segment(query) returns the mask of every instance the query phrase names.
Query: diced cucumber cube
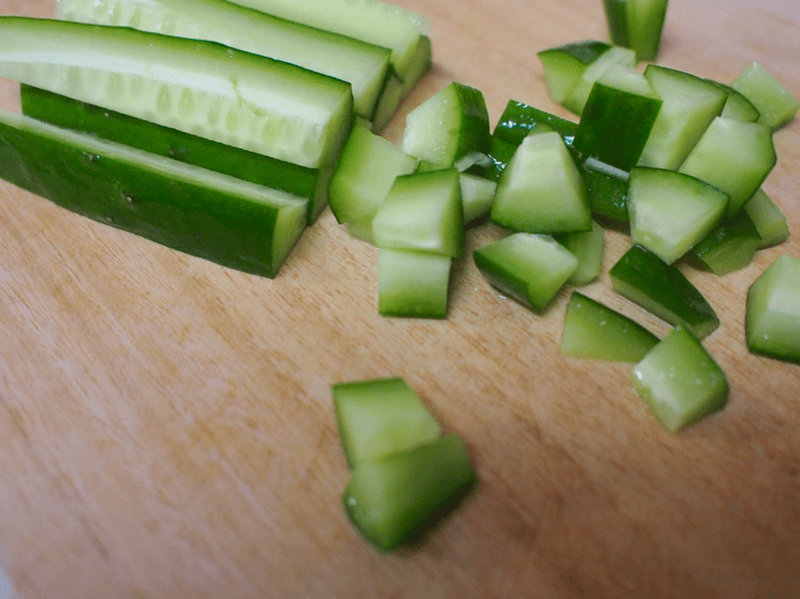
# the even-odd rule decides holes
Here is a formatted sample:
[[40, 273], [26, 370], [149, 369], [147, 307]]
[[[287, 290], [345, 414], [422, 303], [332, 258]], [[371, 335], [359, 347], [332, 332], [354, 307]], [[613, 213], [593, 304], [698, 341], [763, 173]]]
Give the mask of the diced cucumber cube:
[[365, 380], [335, 384], [332, 388], [334, 405], [340, 439], [348, 464], [352, 469], [365, 461], [373, 461], [386, 455], [410, 450], [417, 446], [434, 441], [441, 436], [441, 428], [415, 392], [401, 377]]
[[556, 240], [563, 245], [577, 258], [578, 262], [576, 269], [567, 282], [576, 286], [586, 285], [597, 278], [601, 273], [605, 244], [605, 231], [597, 222], [593, 221], [591, 231], [570, 233], [557, 236]]
[[448, 256], [425, 252], [402, 250], [380, 249], [378, 259], [378, 277], [379, 281], [378, 300], [378, 311], [381, 316], [422, 318], [445, 318], [447, 314], [450, 271], [452, 259]]
[[668, 4], [667, 0], [603, 0], [610, 34], [614, 44], [632, 48], [636, 53], [637, 60], [654, 60], [658, 54]]
[[687, 330], [682, 327], [677, 327], [652, 349], [634, 368], [632, 381], [634, 387], [657, 420], [670, 432], [675, 432], [697, 422], [707, 416], [724, 408], [729, 391], [727, 379], [724, 373], [698, 340]]
[[481, 176], [468, 173], [460, 173], [460, 178], [461, 194], [463, 206], [465, 226], [481, 219], [489, 214], [493, 203], [497, 186], [497, 182], [493, 181]]
[[747, 203], [744, 208], [756, 227], [761, 239], [758, 249], [770, 247], [777, 245], [788, 239], [790, 233], [786, 216], [761, 187]]
[[658, 342], [658, 338], [643, 327], [626, 316], [576, 291], [572, 295], [567, 307], [560, 347], [561, 353], [572, 357], [612, 361], [639, 362]]
[[719, 276], [741, 269], [750, 264], [761, 242], [761, 238], [755, 225], [747, 212], [743, 210], [735, 216], [724, 221], [713, 230], [692, 249], [692, 255], [699, 260], [704, 267]]
[[581, 76], [578, 82], [561, 105], [576, 115], [582, 115], [588, 98], [596, 81], [608, 70], [615, 65], [621, 65], [631, 68], [635, 67], [636, 61], [635, 53], [632, 49], [619, 46], [612, 46], [588, 66]]
[[746, 338], [748, 348], [754, 352], [781, 359], [800, 363], [800, 258], [781, 254], [758, 278], [748, 290], [746, 308]]
[[538, 52], [538, 57], [542, 63], [546, 83], [551, 100], [561, 105], [576, 86], [589, 65], [595, 62], [599, 57], [610, 49], [611, 45], [605, 42], [593, 40], [587, 40], [557, 47], [549, 48]]
[[773, 75], [757, 62], [753, 62], [732, 82], [732, 87], [744, 95], [760, 112], [758, 122], [774, 130], [783, 126], [792, 120], [800, 108], [800, 101], [789, 93], [786, 89]]
[[534, 310], [542, 310], [548, 305], [574, 272], [578, 263], [577, 258], [550, 236], [522, 233], [516, 233], [476, 250], [473, 255], [476, 266], [492, 286]]
[[632, 240], [654, 253], [668, 264], [673, 263], [704, 238], [719, 223], [727, 208], [728, 196], [716, 188], [698, 179], [676, 171], [647, 167], [637, 167], [631, 170], [628, 191], [628, 205]]
[[629, 218], [627, 191], [628, 187], [629, 173], [608, 165], [590, 157], [583, 165], [588, 195], [592, 214], [599, 217], [609, 218], [618, 221], [627, 222]]
[[531, 132], [546, 125], [563, 136], [567, 145], [571, 144], [577, 129], [577, 123], [560, 117], [523, 103], [511, 100], [507, 104], [495, 129], [493, 135], [498, 138], [518, 146]]
[[491, 221], [511, 230], [532, 233], [561, 233], [590, 230], [591, 226], [591, 215], [585, 186], [581, 174], [560, 134], [556, 132], [545, 132], [525, 138], [500, 176], [491, 213]]
[[745, 122], [756, 122], [760, 117], [760, 113], [756, 107], [742, 94], [730, 86], [714, 80], [708, 80], [708, 82], [724, 91], [727, 95], [727, 100], [720, 116], [723, 118]]
[[381, 550], [388, 551], [407, 541], [411, 540], [447, 508], [453, 507], [468, 491], [476, 481], [476, 475], [463, 442], [457, 435], [451, 434], [433, 442], [422, 445], [408, 451], [393, 454], [378, 460], [363, 462], [354, 469], [343, 496], [345, 510], [355, 526], [366, 539]]

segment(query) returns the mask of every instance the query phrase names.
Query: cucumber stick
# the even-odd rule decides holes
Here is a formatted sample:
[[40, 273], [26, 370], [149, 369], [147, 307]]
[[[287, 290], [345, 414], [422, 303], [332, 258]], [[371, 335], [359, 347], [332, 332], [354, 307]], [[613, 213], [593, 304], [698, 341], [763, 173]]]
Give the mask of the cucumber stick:
[[286, 63], [232, 49], [216, 43], [178, 38], [124, 28], [20, 17], [1, 17], [0, 22], [0, 76], [223, 143], [310, 168], [333, 166], [349, 130], [352, 117], [352, 92], [348, 83]]
[[213, 41], [235, 48], [293, 64], [349, 82], [352, 87], [355, 114], [371, 120], [388, 73], [390, 53], [387, 49], [336, 34], [295, 23], [220, 0], [58, 0], [57, 15], [66, 20], [105, 25], [122, 26], [168, 35]]
[[275, 275], [304, 229], [307, 202], [291, 195], [146, 152], [55, 127], [18, 114], [0, 112], [0, 177], [72, 211], [174, 248], [243, 271], [269, 277]]

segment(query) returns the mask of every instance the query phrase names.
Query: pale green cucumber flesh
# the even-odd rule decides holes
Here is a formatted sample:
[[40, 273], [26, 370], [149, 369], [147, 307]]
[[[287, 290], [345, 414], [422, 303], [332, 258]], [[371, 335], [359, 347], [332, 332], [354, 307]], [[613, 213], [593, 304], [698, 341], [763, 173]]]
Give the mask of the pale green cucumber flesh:
[[380, 249], [378, 257], [378, 313], [383, 316], [397, 317], [442, 319], [447, 316], [450, 273], [453, 258], [435, 253], [404, 250]]
[[571, 233], [555, 236], [556, 240], [572, 253], [577, 259], [578, 263], [575, 270], [567, 282], [572, 285], [583, 286], [595, 280], [601, 274], [605, 244], [605, 230], [596, 222], [592, 220], [592, 226], [590, 231]]
[[656, 59], [659, 51], [666, 13], [668, 4], [667, 0], [628, 0], [627, 5], [628, 30], [630, 47], [636, 52], [637, 60], [651, 61]]
[[780, 359], [800, 363], [800, 259], [784, 254], [777, 257], [749, 288], [747, 296], [745, 326], [747, 347], [753, 352]]
[[774, 130], [783, 126], [792, 120], [800, 109], [800, 101], [791, 94], [773, 75], [757, 62], [753, 62], [735, 79], [731, 86], [746, 97], [756, 108], [760, 114], [758, 122]]
[[619, 46], [612, 46], [608, 51], [604, 53], [588, 66], [576, 85], [562, 104], [563, 107], [577, 115], [582, 114], [589, 96], [596, 81], [610, 68], [614, 65], [624, 65], [633, 69], [636, 62], [635, 54], [633, 50]]
[[170, 247], [238, 270], [269, 277], [275, 276], [302, 232], [306, 221], [307, 201], [291, 195], [146, 152], [55, 127], [18, 114], [2, 113], [0, 117], [0, 177], [74, 212], [144, 237]]
[[497, 183], [478, 175], [462, 172], [460, 175], [460, 184], [465, 226], [470, 225], [486, 217], [490, 212], [494, 199], [497, 186]]
[[734, 217], [726, 219], [711, 231], [708, 235], [695, 245], [691, 252], [692, 256], [699, 261], [704, 268], [719, 276], [741, 269], [750, 264], [754, 257], [761, 240], [758, 230], [747, 212], [743, 210]]
[[365, 462], [355, 468], [343, 496], [343, 504], [350, 519], [363, 536], [380, 550], [388, 551], [402, 544], [416, 540], [448, 511], [452, 510], [476, 482], [476, 476], [463, 441], [456, 435], [450, 434], [434, 442], [422, 445], [408, 451], [391, 455], [380, 460]]
[[540, 311], [546, 308], [577, 268], [577, 258], [550, 236], [524, 233], [516, 233], [474, 251], [473, 258], [476, 265], [482, 274], [493, 287], [533, 310]]
[[687, 328], [695, 336], [701, 339], [713, 332], [719, 325], [719, 319], [711, 306], [698, 290], [675, 265], [667, 265], [654, 254], [638, 246], [632, 246], [609, 271], [614, 290], [663, 320], [675, 326], [681, 325]]
[[697, 339], [684, 327], [677, 327], [653, 348], [634, 368], [632, 384], [655, 418], [671, 433], [696, 423], [707, 416], [723, 409], [726, 405], [729, 389], [726, 375]]
[[375, 460], [390, 454], [409, 450], [421, 444], [432, 442], [440, 437], [441, 428], [415, 392], [401, 377], [346, 382], [333, 385], [332, 393], [340, 440], [349, 466], [353, 468], [365, 461]]
[[88, 23], [128, 27], [168, 35], [213, 41], [224, 45], [300, 66], [351, 83], [355, 114], [371, 120], [389, 68], [390, 50], [340, 35], [295, 23], [220, 0], [59, 0], [57, 13], [61, 18]]
[[582, 42], [551, 48], [538, 52], [538, 57], [542, 63], [548, 92], [552, 100], [559, 104], [565, 101], [569, 94], [575, 87], [588, 66], [611, 47], [608, 43], [594, 40], [587, 40]]
[[659, 342], [658, 338], [646, 329], [628, 317], [576, 291], [572, 295], [567, 306], [560, 347], [561, 354], [579, 358], [627, 362], [639, 362]]
[[216, 43], [172, 37], [125, 28], [21, 17], [1, 17], [0, 22], [0, 76], [216, 141], [310, 168], [333, 166], [349, 130], [352, 114], [352, 95], [348, 83], [268, 58], [235, 50]]
[[788, 239], [790, 232], [787, 219], [781, 210], [761, 187], [745, 205], [744, 209], [750, 217], [757, 229], [761, 240], [757, 249], [770, 247], [780, 244]]
[[668, 264], [675, 262], [711, 232], [719, 223], [725, 213], [729, 200], [727, 195], [711, 185], [691, 176], [671, 170], [646, 167], [635, 167], [630, 173], [628, 192], [628, 207], [632, 240], [636, 243], [648, 249]]
[[760, 117], [760, 113], [756, 107], [742, 94], [730, 86], [713, 80], [708, 79], [709, 83], [723, 90], [727, 95], [727, 100], [720, 117], [746, 122], [756, 122]]

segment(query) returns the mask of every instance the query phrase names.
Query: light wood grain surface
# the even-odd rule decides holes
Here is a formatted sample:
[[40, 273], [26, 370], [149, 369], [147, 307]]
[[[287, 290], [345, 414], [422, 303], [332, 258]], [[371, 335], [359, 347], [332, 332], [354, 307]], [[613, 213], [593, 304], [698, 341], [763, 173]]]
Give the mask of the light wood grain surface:
[[[631, 366], [562, 358], [557, 351], [567, 294], [541, 316], [491, 291], [468, 258], [455, 267], [450, 316], [445, 322], [386, 319], [376, 315], [376, 250], [350, 238], [328, 211], [303, 237], [279, 276], [271, 281], [235, 272], [76, 216], [4, 182], [0, 183], [0, 565], [22, 598], [486, 598], [661, 597], [744, 598], [800, 597], [800, 367], [749, 355], [743, 343], [744, 298], [748, 287], [778, 254], [800, 255], [800, 119], [774, 135], [780, 162], [764, 186], [784, 211], [795, 234], [787, 244], [761, 252], [751, 266], [721, 278], [685, 270], [717, 310], [723, 323], [705, 344], [730, 377], [729, 407], [684, 433], [667, 434], [648, 414], [629, 383]], [[348, 475], [337, 437], [329, 387], [334, 382], [392, 375], [405, 376], [444, 425], [464, 437], [482, 481], [474, 494], [422, 549], [406, 554], [379, 555], [349, 526], [339, 500]], [[432, 19], [435, 66], [384, 134], [399, 143], [405, 113], [454, 79], [483, 90], [494, 122], [510, 98], [565, 115], [547, 96], [537, 50], [606, 34], [600, 0], [398, 0]], [[772, 10], [736, 3], [671, 0], [660, 63], [729, 82], [752, 60], [759, 61], [800, 97], [800, 15], [795, 1], [775, 4]], [[629, 246], [624, 236], [609, 233], [604, 275], [583, 290], [663, 334], [667, 327], [611, 292], [607, 269]], [[53, 1], [0, 0], [0, 14], [52, 15]], [[469, 251], [499, 236], [500, 231], [487, 226], [468, 233]], [[2, 81], [0, 106], [18, 106], [16, 85]]]

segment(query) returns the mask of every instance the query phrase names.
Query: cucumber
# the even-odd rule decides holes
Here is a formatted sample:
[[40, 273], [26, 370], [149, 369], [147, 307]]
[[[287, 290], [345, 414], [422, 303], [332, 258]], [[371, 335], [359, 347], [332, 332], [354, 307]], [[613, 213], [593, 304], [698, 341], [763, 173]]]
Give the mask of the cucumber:
[[646, 329], [626, 316], [574, 290], [567, 306], [560, 347], [561, 354], [579, 358], [626, 362], [640, 362], [660, 340]]
[[726, 219], [716, 227], [692, 249], [691, 253], [700, 263], [703, 268], [721, 276], [745, 267], [750, 264], [754, 257], [761, 240], [758, 230], [747, 212], [743, 210], [733, 217]]
[[178, 38], [124, 28], [20, 17], [0, 17], [0, 76], [223, 143], [310, 168], [333, 166], [349, 131], [352, 114], [352, 95], [348, 83], [275, 60], [235, 50], [216, 43]]
[[577, 129], [578, 123], [557, 116], [529, 105], [511, 99], [507, 104], [492, 134], [497, 138], [518, 146], [524, 139], [538, 128], [547, 126], [561, 134], [566, 144], [571, 147]]
[[489, 214], [493, 203], [497, 186], [496, 181], [492, 181], [482, 176], [476, 175], [463, 171], [460, 175], [460, 185], [464, 217], [465, 227], [473, 224], [481, 220]]
[[476, 163], [476, 155], [484, 156], [488, 153], [490, 136], [488, 112], [482, 92], [476, 89], [457, 82], [453, 82], [436, 93], [408, 114], [402, 144], [402, 152], [440, 168], [455, 167], [463, 171]]
[[590, 157], [582, 164], [591, 211], [594, 216], [605, 218], [627, 223], [629, 219], [627, 190], [628, 190], [629, 173], [608, 165]]
[[350, 83], [354, 100], [354, 113], [371, 121], [388, 73], [390, 50], [340, 35], [291, 22], [221, 0], [57, 0], [57, 14], [60, 18], [87, 23], [132, 27], [136, 29], [169, 35], [218, 42], [227, 46], [300, 66]]
[[447, 316], [449, 293], [449, 285], [452, 257], [435, 253], [405, 250], [380, 249], [378, 256], [378, 313], [383, 316], [392, 317], [442, 319]]
[[760, 113], [756, 107], [742, 94], [730, 86], [717, 81], [707, 79], [706, 81], [724, 91], [727, 95], [727, 100], [720, 116], [724, 118], [746, 122], [756, 122], [760, 117]]
[[473, 252], [473, 259], [480, 272], [493, 287], [533, 310], [540, 311], [546, 308], [577, 268], [577, 258], [550, 236], [524, 233], [516, 233], [478, 249]]
[[608, 69], [615, 65], [621, 65], [631, 68], [635, 67], [636, 59], [634, 50], [618, 46], [613, 46], [588, 65], [575, 86], [561, 105], [576, 115], [582, 115], [585, 105], [595, 83]]
[[725, 213], [729, 199], [727, 195], [716, 188], [698, 179], [676, 171], [646, 167], [636, 167], [630, 171], [628, 194], [628, 206], [632, 238], [634, 242], [648, 249], [668, 264], [672, 264], [702, 240], [716, 227]]
[[646, 144], [663, 102], [654, 91], [645, 77], [629, 68], [621, 66], [615, 66], [608, 69], [595, 83], [588, 98], [576, 132], [573, 146], [581, 153], [626, 171], [636, 165]]
[[577, 85], [587, 68], [611, 48], [610, 44], [595, 40], [583, 41], [550, 48], [540, 51], [536, 53], [543, 66], [545, 81], [551, 99], [558, 104], [562, 104]]
[[393, 454], [378, 460], [365, 462], [355, 467], [343, 495], [343, 504], [350, 519], [362, 535], [380, 550], [388, 551], [412, 540], [462, 499], [476, 482], [476, 475], [463, 442], [457, 435], [449, 434], [436, 441], [419, 446], [409, 451]]
[[717, 117], [712, 122], [682, 165], [679, 170], [713, 185], [729, 195], [730, 199], [726, 213], [729, 217], [737, 214], [756, 192], [776, 164], [777, 158], [770, 128], [762, 124], [743, 122]]
[[417, 446], [438, 440], [442, 429], [411, 387], [400, 377], [388, 378], [345, 382], [333, 385], [332, 391], [339, 436], [349, 467], [353, 468], [364, 462], [379, 459], [386, 455], [410, 450]]
[[551, 234], [591, 230], [591, 215], [585, 186], [581, 174], [560, 134], [554, 131], [530, 135], [523, 140], [499, 178], [490, 216], [492, 222], [514, 231]]
[[744, 209], [753, 222], [761, 238], [757, 249], [763, 249], [777, 245], [787, 240], [790, 233], [786, 216], [761, 187], [745, 205]]
[[775, 130], [785, 125], [792, 120], [800, 109], [800, 100], [792, 96], [786, 89], [773, 75], [757, 62], [753, 62], [738, 75], [731, 86], [743, 95], [756, 107], [760, 114], [758, 122]]
[[567, 282], [576, 286], [586, 285], [596, 279], [601, 274], [605, 243], [605, 231], [597, 222], [592, 221], [591, 230], [554, 236], [556, 240], [572, 253], [577, 259], [578, 263], [576, 269], [570, 277]]
[[707, 416], [723, 409], [727, 402], [729, 387], [725, 374], [701, 344], [687, 329], [678, 326], [651, 350], [633, 369], [632, 384], [651, 412], [666, 430], [674, 432], [696, 423]]
[[800, 363], [800, 258], [788, 256], [784, 254], [777, 257], [749, 288], [747, 296], [745, 325], [746, 341], [750, 351], [774, 358]]
[[311, 26], [322, 30], [335, 32], [346, 36], [390, 49], [392, 68], [404, 83], [406, 90], [410, 90], [431, 65], [430, 33], [432, 28], [427, 18], [418, 12], [376, 0], [327, 0], [323, 3], [316, 0], [229, 0], [236, 4], [264, 12], [288, 20]]
[[701, 340], [719, 327], [719, 320], [712, 307], [697, 289], [682, 273], [675, 265], [667, 265], [654, 254], [634, 244], [612, 267], [609, 273], [614, 290], [670, 324], [684, 327]]
[[636, 53], [637, 60], [654, 60], [658, 55], [668, 4], [667, 0], [604, 0], [604, 6], [611, 39], [614, 44], [632, 48]]
[[23, 84], [20, 89], [21, 107], [24, 114], [60, 127], [91, 134], [112, 141], [239, 178], [257, 184], [284, 191], [309, 200], [309, 219], [313, 220], [327, 203], [328, 187], [333, 171], [332, 167], [318, 168], [304, 167], [238, 148], [102, 108]]
[[142, 236], [172, 248], [250, 273], [273, 278], [304, 229], [307, 201], [288, 194], [91, 136], [61, 129], [18, 114], [0, 112], [0, 176], [14, 184], [70, 210], [96, 220]]
[[460, 193], [460, 180], [458, 170], [446, 169], [409, 174], [397, 177], [387, 197], [379, 207], [373, 219], [373, 233], [375, 244], [378, 248], [422, 251], [452, 257], [460, 256], [463, 245], [464, 232], [463, 209]]
[[728, 97], [723, 90], [705, 80], [685, 72], [651, 64], [644, 70], [644, 75], [657, 95], [662, 99], [663, 103], [638, 163], [642, 166], [649, 166], [674, 170], [678, 169], [714, 118], [721, 114]]

